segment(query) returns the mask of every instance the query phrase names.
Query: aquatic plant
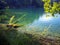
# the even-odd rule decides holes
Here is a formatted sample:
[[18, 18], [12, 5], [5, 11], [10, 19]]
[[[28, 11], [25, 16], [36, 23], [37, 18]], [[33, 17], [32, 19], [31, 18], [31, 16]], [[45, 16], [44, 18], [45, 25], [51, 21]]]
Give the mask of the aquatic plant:
[[9, 21], [9, 24], [12, 24], [12, 22], [15, 16], [12, 16]]
[[[24, 16], [27, 16], [25, 15], [21, 16], [21, 17], [17, 19], [13, 18], [16, 16], [12, 16], [8, 22], [8, 25], [6, 26], [10, 27], [14, 27], [15, 28], [23, 26], [23, 24], [17, 24], [17, 22], [21, 20]], [[14, 19], [15, 19], [15, 20], [14, 21]]]
[[12, 23], [15, 23], [20, 20], [27, 15], [25, 14], [19, 18]]
[[[55, 39], [47, 38], [46, 36], [48, 35], [49, 32], [48, 31], [50, 29], [51, 25], [50, 24], [48, 28], [46, 27], [43, 32], [36, 32], [35, 29], [29, 30], [25, 32], [24, 31], [21, 31], [21, 30], [25, 30], [25, 28], [23, 26], [22, 29], [19, 31], [13, 28], [10, 28], [8, 29], [8, 27], [6, 27], [8, 30], [7, 30], [4, 28], [5, 26], [3, 25], [4, 27], [1, 28], [1, 25], [0, 25], [0, 35], [2, 35], [2, 36], [0, 36], [0, 39], [1, 37], [4, 36], [4, 39], [2, 37], [3, 41], [4, 41], [5, 38], [7, 40], [7, 42], [5, 42], [5, 45], [6, 43], [9, 43], [10, 45], [28, 45], [29, 44], [29, 45], [44, 45], [44, 44], [47, 44], [48, 45], [48, 42], [49, 44], [55, 44], [56, 43], [59, 44], [60, 42], [56, 41], [56, 39], [54, 40]], [[52, 41], [54, 42], [52, 43]], [[51, 41], [51, 40], [53, 40]], [[33, 31], [32, 31], [33, 30]], [[35, 32], [34, 31], [35, 31]], [[53, 33], [52, 33], [53, 34]], [[57, 35], [57, 34], [56, 34]], [[57, 39], [58, 39], [58, 38]], [[1, 40], [0, 40], [1, 41]], [[55, 41], [56, 41], [56, 42]], [[4, 42], [3, 42], [4, 43]], [[57, 42], [58, 42], [58, 43]]]

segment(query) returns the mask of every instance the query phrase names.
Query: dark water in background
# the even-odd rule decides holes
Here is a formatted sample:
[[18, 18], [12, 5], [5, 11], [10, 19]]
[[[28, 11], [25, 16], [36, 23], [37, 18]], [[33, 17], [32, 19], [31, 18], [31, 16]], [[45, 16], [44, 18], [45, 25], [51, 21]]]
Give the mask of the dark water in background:
[[[24, 15], [25, 14], [27, 16], [25, 16], [20, 20], [17, 21], [17, 23], [27, 25], [27, 28], [30, 28], [28, 29], [33, 28], [37, 31], [43, 31], [45, 28], [50, 28], [48, 30], [51, 32], [59, 33], [60, 35], [60, 16], [56, 17], [52, 17], [52, 19], [47, 21], [46, 20], [41, 18], [41, 16], [45, 15], [42, 8], [22, 8], [20, 9], [11, 9], [9, 10], [13, 13], [10, 15], [15, 15], [16, 19], [18, 19]], [[60, 14], [56, 14], [56, 15], [60, 15]], [[44, 21], [43, 22], [43, 20], [44, 20]], [[49, 26], [50, 26], [51, 27], [49, 27]]]

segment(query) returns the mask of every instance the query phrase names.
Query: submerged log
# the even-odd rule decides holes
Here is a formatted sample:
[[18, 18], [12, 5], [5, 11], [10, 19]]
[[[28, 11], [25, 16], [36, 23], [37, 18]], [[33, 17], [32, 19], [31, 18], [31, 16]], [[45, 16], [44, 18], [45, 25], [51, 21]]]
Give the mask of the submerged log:
[[11, 24], [0, 24], [0, 30], [18, 30], [16, 29], [23, 26], [23, 25]]

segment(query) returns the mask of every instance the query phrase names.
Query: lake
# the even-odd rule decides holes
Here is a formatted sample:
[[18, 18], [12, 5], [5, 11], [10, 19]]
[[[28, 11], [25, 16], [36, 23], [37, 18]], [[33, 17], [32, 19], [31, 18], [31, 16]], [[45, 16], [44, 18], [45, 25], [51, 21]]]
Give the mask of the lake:
[[[60, 16], [59, 16], [60, 14], [55, 14], [55, 15], [59, 15], [55, 17], [48, 17], [46, 18], [46, 14], [44, 12], [42, 8], [21, 8], [21, 9], [10, 9], [11, 15], [15, 15], [16, 20], [19, 20], [17, 21], [18, 24], [24, 24], [24, 25], [27, 25], [28, 30], [35, 29], [38, 33], [39, 31], [43, 31], [44, 29], [47, 29], [49, 32], [58, 33], [60, 34]], [[25, 15], [24, 17], [23, 15]], [[21, 17], [22, 17], [22, 18]], [[20, 19], [21, 18], [21, 19]]]

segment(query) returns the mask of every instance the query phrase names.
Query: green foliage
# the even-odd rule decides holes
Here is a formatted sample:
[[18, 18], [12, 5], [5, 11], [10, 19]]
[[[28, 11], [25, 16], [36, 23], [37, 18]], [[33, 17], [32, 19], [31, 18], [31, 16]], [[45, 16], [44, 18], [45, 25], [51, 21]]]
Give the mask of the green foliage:
[[53, 5], [51, 4], [51, 0], [42, 0], [44, 3], [44, 9], [46, 13], [51, 13], [53, 17], [55, 15], [53, 14], [60, 13], [60, 2], [56, 3], [58, 2], [53, 2]]

